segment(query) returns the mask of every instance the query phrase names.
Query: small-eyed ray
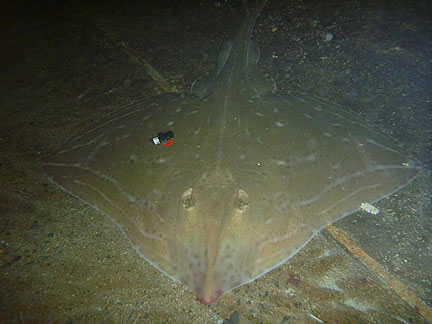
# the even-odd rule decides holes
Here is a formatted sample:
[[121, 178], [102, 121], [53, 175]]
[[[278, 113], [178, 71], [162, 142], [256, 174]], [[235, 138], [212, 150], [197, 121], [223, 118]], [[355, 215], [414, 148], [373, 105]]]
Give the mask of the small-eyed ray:
[[[398, 190], [410, 182], [421, 168], [420, 163], [400, 145], [358, 115], [334, 103], [315, 96], [297, 92], [277, 91], [273, 79], [258, 69], [259, 48], [257, 43], [250, 39], [257, 15], [266, 1], [262, 0], [255, 5], [246, 7], [248, 13], [233, 42], [225, 42], [220, 51], [214, 72], [193, 82], [192, 94], [165, 94], [133, 103], [102, 119], [70, 140], [42, 165], [49, 177], [66, 191], [108, 216], [121, 228], [140, 255], [168, 276], [189, 286], [204, 303], [212, 303], [223, 293], [235, 287], [249, 282], [283, 263], [299, 251], [325, 226], [358, 210], [363, 202], [374, 202]], [[167, 147], [153, 144], [150, 139], [167, 130], [174, 132], [174, 143]]]

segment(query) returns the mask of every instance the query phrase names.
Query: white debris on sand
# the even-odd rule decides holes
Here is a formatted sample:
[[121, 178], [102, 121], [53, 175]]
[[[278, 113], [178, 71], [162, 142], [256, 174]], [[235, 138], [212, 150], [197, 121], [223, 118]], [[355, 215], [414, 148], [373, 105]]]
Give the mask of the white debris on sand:
[[376, 215], [381, 211], [378, 208], [369, 203], [365, 202], [363, 204], [362, 202], [360, 206], [361, 210], [365, 211], [374, 215]]

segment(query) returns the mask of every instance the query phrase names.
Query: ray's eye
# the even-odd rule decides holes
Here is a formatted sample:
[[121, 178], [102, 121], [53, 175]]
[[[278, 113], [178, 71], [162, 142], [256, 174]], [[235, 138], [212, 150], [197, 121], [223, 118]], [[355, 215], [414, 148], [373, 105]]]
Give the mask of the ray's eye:
[[190, 209], [193, 205], [192, 194], [193, 190], [192, 188], [188, 188], [183, 194], [181, 200], [182, 204], [185, 209]]
[[241, 211], [245, 210], [250, 201], [249, 195], [243, 190], [240, 189], [239, 191], [237, 203], [237, 208]]

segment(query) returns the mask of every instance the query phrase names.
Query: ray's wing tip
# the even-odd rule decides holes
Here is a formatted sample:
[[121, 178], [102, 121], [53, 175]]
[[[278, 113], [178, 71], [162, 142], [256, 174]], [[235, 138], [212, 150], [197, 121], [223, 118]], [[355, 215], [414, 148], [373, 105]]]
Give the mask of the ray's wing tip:
[[423, 167], [422, 163], [416, 158], [412, 156], [411, 156], [409, 160], [406, 162], [402, 164], [409, 169], [413, 169], [417, 171], [418, 173], [422, 171]]

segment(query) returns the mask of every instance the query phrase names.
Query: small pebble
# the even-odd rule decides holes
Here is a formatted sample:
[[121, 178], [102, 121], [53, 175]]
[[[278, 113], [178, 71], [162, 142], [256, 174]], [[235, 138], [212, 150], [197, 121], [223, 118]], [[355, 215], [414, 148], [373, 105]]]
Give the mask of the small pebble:
[[327, 33], [325, 37], [325, 41], [331, 41], [333, 38], [334, 37], [332, 33]]

